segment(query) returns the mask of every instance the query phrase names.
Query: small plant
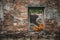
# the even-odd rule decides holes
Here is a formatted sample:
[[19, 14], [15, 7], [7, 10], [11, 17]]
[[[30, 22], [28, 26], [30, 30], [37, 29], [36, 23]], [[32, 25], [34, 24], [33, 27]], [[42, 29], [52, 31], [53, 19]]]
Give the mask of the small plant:
[[42, 10], [38, 9], [29, 9], [29, 13], [31, 14], [35, 14], [35, 13], [39, 14], [43, 12]]

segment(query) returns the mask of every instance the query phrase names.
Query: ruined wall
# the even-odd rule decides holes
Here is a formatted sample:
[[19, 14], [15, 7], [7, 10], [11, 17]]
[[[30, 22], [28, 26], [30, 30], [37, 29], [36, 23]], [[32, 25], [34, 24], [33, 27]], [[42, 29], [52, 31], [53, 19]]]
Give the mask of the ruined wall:
[[58, 23], [59, 26], [60, 24], [60, 18], [59, 14], [60, 16], [59, 9], [59, 0], [47, 0], [47, 5], [48, 9], [47, 7], [45, 13], [47, 13], [47, 17], [51, 18], [55, 18]]
[[[4, 10], [4, 16], [5, 14], [6, 16], [6, 17], [9, 17], [9, 20], [10, 18], [11, 17], [7, 16], [6, 13], [7, 13], [12, 16], [13, 16], [13, 20], [11, 20], [8, 22], [11, 24], [11, 21], [13, 25], [11, 26], [13, 27], [10, 26], [6, 29], [8, 29], [8, 28], [12, 30], [18, 30], [18, 31], [23, 30], [27, 30], [28, 26], [28, 7], [45, 7], [44, 12], [44, 18], [52, 19], [51, 18], [53, 17], [54, 18], [59, 22], [57, 19], [59, 19], [58, 16], [59, 18], [57, 8], [57, 4], [55, 0], [54, 1], [50, 0], [52, 1], [46, 0], [3, 0], [4, 9], [1, 10]], [[8, 21], [5, 21], [5, 25], [6, 23], [7, 25]], [[6, 18], [3, 19], [8, 20]], [[1, 14], [3, 13], [0, 13]], [[13, 28], [14, 28], [15, 29], [13, 29]], [[3, 15], [2, 15], [2, 16], [3, 16]]]

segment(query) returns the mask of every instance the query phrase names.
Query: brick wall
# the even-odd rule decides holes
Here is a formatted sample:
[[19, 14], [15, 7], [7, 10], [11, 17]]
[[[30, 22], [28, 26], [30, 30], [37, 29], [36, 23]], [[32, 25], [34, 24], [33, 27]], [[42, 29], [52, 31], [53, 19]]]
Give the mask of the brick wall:
[[[13, 8], [13, 10], [7, 10], [7, 9], [4, 9], [5, 12], [6, 12], [4, 15], [5, 15], [5, 17], [4, 20], [6, 25], [10, 25], [9, 28], [10, 28], [11, 25], [12, 25], [12, 30], [14, 27], [17, 27], [16, 30], [18, 29], [20, 30], [20, 28], [24, 28], [24, 29], [27, 29], [28, 28], [28, 6], [36, 6], [37, 5], [37, 6], [41, 6], [41, 5], [47, 8], [46, 9], [48, 9], [48, 7], [51, 7], [52, 6], [52, 8], [55, 6], [55, 3], [52, 4], [51, 2], [50, 4], [48, 3], [48, 5], [46, 4], [47, 2], [46, 0], [25, 0], [25, 1], [20, 1], [20, 0], [19, 1], [17, 0], [14, 1], [14, 3], [13, 3], [13, 0], [9, 0], [9, 4], [7, 0], [4, 0], [5, 6], [8, 3], [8, 5], [10, 5], [10, 9]], [[13, 25], [15, 22], [17, 25], [16, 26]], [[45, 12], [45, 15], [47, 12]], [[46, 6], [44, 6], [45, 4]], [[13, 16], [13, 18], [11, 18]], [[9, 6], [6, 6], [9, 7]], [[8, 13], [6, 14], [6, 13]], [[11, 5], [10, 4], [11, 4]], [[48, 7], [47, 6], [48, 6]]]

